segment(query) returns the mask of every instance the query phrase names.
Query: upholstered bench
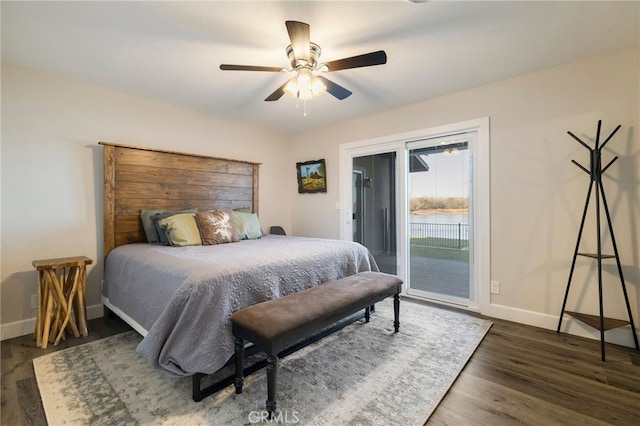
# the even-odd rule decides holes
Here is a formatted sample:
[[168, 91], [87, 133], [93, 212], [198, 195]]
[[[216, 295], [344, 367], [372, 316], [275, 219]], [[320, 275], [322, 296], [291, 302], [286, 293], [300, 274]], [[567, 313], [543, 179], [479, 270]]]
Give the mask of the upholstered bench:
[[243, 361], [245, 341], [250, 341], [267, 354], [267, 374], [268, 396], [265, 407], [271, 416], [276, 409], [276, 386], [278, 353], [319, 332], [331, 325], [365, 308], [365, 320], [369, 323], [371, 306], [390, 296], [394, 296], [394, 328], [397, 333], [399, 329], [399, 295], [402, 285], [402, 280], [396, 276], [377, 272], [362, 272], [316, 286], [290, 295], [256, 304], [235, 312], [230, 316], [235, 343], [235, 360], [236, 376], [234, 384], [236, 393], [242, 393], [243, 381]]

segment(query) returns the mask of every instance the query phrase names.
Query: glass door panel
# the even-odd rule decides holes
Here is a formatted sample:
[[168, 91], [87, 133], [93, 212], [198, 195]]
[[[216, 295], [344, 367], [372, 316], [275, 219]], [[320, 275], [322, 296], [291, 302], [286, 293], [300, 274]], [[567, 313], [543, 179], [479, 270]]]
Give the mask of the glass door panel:
[[467, 304], [470, 298], [470, 251], [472, 247], [470, 227], [470, 161], [468, 136], [461, 135], [408, 143], [408, 233], [408, 293], [455, 303]]
[[375, 259], [381, 271], [392, 274], [397, 274], [397, 264], [396, 213], [395, 209], [396, 201], [395, 180], [396, 152], [362, 156], [353, 158], [352, 194], [353, 210], [352, 224], [353, 240], [367, 247]]

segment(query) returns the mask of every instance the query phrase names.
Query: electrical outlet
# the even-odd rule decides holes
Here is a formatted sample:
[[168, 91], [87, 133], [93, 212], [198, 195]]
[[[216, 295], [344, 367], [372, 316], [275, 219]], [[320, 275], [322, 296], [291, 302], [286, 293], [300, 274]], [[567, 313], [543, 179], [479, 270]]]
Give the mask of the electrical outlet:
[[37, 309], [38, 307], [38, 296], [37, 294], [33, 294], [32, 296], [31, 294], [31, 308], [33, 309]]
[[499, 281], [496, 281], [492, 280], [490, 284], [491, 284], [490, 290], [491, 294], [500, 294], [500, 285]]

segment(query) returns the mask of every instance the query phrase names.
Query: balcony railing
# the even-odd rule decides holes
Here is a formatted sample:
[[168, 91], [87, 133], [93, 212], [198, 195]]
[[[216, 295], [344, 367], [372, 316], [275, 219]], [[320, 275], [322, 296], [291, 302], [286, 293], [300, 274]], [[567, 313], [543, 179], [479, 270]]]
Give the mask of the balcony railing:
[[410, 233], [411, 245], [427, 247], [458, 249], [467, 249], [469, 237], [469, 225], [460, 223], [456, 224], [422, 223], [410, 223]]

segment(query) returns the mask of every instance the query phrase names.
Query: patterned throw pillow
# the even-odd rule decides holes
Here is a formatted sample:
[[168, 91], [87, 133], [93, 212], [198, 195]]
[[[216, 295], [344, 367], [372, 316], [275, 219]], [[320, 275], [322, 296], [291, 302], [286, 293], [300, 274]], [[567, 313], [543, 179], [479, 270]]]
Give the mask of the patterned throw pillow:
[[196, 214], [196, 220], [199, 227], [203, 245], [221, 244], [239, 241], [237, 234], [236, 227], [232, 210], [210, 210], [212, 211], [201, 212]]

